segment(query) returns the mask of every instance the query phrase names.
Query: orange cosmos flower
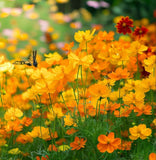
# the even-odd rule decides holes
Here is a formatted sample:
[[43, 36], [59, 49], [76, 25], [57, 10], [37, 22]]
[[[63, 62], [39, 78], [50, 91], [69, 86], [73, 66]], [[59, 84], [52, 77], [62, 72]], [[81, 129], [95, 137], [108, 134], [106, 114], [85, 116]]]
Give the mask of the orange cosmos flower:
[[128, 106], [121, 107], [120, 110], [115, 110], [114, 115], [117, 117], [128, 117], [133, 109], [133, 107], [131, 104], [130, 107]]
[[119, 147], [120, 150], [130, 150], [131, 148], [132, 141], [126, 141], [122, 140], [121, 145]]
[[146, 125], [144, 124], [140, 124], [140, 125], [132, 127], [133, 128], [129, 128], [129, 131], [131, 135], [128, 137], [132, 140], [137, 140], [139, 138], [143, 140], [147, 138], [147, 137], [151, 135], [152, 131], [150, 128], [146, 128]]
[[5, 145], [6, 144], [6, 140], [2, 138], [0, 138], [0, 147]]
[[68, 52], [65, 54], [69, 54], [70, 53], [72, 49], [70, 49], [74, 46], [74, 42], [72, 42], [69, 44], [66, 43], [62, 49], [63, 50]]
[[49, 157], [47, 155], [44, 157], [42, 156], [41, 158], [38, 156], [37, 155], [36, 160], [49, 160]]
[[104, 27], [100, 24], [96, 24], [92, 26], [93, 29], [98, 30], [102, 29]]
[[64, 142], [65, 144], [66, 140], [65, 138], [62, 138], [55, 142], [57, 145], [63, 145]]
[[149, 160], [156, 160], [156, 153], [150, 153], [149, 158]]
[[114, 138], [114, 133], [112, 132], [107, 135], [109, 136], [104, 135], [100, 135], [98, 138], [99, 143], [97, 145], [98, 150], [103, 153], [104, 152], [108, 151], [106, 152], [110, 153], [115, 152], [113, 151], [117, 149], [118, 149], [118, 148], [121, 143], [121, 139], [119, 138]]
[[25, 134], [21, 134], [16, 138], [16, 142], [24, 144], [33, 142], [33, 138], [28, 134], [24, 135]]
[[32, 112], [32, 118], [38, 118], [42, 115], [41, 114], [39, 110], [38, 108], [37, 110], [33, 111]]
[[111, 111], [111, 113], [117, 109], [120, 108], [120, 104], [116, 103], [113, 104], [111, 101], [107, 106], [106, 109]]
[[17, 121], [8, 121], [7, 125], [6, 125], [5, 129], [7, 132], [14, 131], [20, 132], [23, 128], [23, 126], [21, 125], [19, 120], [15, 120]]
[[33, 120], [31, 118], [27, 117], [23, 117], [22, 121], [21, 119], [21, 124], [28, 127], [28, 126], [32, 124]]
[[67, 136], [68, 135], [70, 135], [75, 133], [79, 130], [75, 130], [74, 128], [72, 128], [66, 131]]
[[122, 131], [121, 132], [121, 136], [127, 138], [128, 136], [128, 131], [126, 130]]
[[48, 151], [56, 151], [57, 153], [57, 149], [55, 145], [54, 144], [52, 145], [50, 144], [48, 148]]
[[141, 105], [137, 105], [139, 106], [134, 107], [134, 112], [138, 112], [137, 116], [141, 116], [143, 114], [147, 115], [151, 115], [152, 113], [151, 114], [152, 110], [152, 107], [150, 105], [146, 105], [142, 104]]
[[133, 21], [131, 18], [130, 20], [128, 16], [126, 17], [122, 17], [119, 22], [118, 22], [116, 26], [118, 34], [119, 33], [124, 33], [122, 34], [131, 33], [132, 32], [130, 27], [133, 27]]
[[51, 133], [51, 137], [54, 138], [58, 138], [58, 135], [56, 131], [53, 133]]
[[116, 34], [112, 31], [111, 30], [108, 34], [106, 31], [99, 31], [97, 36], [95, 36], [94, 40], [100, 40], [105, 41], [103, 40], [108, 41], [113, 41], [114, 39], [114, 34]]
[[117, 80], [124, 79], [128, 78], [130, 74], [129, 73], [126, 68], [122, 69], [123, 68], [117, 68], [116, 71], [109, 74], [108, 73], [108, 77], [114, 80]]
[[88, 92], [89, 92], [91, 96], [99, 98], [102, 97], [108, 97], [111, 91], [110, 90], [106, 85], [100, 84], [94, 84], [90, 86], [88, 90]]
[[84, 148], [85, 145], [87, 140], [82, 139], [84, 138], [75, 137], [75, 138], [74, 142], [70, 143], [70, 147], [72, 147], [71, 151], [72, 150], [81, 150], [79, 149]]
[[130, 77], [133, 77], [133, 75], [137, 70], [137, 61], [136, 57], [130, 57], [129, 61], [126, 66], [128, 71], [130, 72]]

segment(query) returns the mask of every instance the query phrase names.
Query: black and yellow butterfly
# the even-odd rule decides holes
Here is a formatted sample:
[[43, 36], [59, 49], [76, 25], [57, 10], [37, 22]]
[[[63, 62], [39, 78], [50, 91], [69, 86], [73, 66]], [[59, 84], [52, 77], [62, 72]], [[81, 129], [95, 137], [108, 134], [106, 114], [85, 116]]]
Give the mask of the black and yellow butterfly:
[[31, 54], [28, 56], [28, 60], [26, 61], [16, 61], [12, 64], [20, 65], [24, 65], [25, 64], [29, 66], [33, 66], [37, 67], [38, 64], [36, 58], [37, 54], [37, 50], [33, 50]]

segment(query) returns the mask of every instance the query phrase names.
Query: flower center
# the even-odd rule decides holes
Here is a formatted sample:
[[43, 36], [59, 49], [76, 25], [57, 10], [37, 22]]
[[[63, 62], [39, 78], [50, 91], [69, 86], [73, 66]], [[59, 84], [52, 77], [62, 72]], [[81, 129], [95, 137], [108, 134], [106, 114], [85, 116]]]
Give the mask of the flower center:
[[124, 21], [122, 25], [124, 28], [126, 25], [126, 23]]
[[139, 30], [139, 34], [142, 34], [142, 30]]

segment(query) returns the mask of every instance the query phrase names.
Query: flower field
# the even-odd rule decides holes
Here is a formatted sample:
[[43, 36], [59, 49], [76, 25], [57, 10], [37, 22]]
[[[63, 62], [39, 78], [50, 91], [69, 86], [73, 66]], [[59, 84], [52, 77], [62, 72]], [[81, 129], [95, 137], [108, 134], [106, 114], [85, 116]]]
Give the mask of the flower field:
[[[107, 31], [102, 29], [100, 25], [93, 26], [92, 28], [85, 30], [77, 28], [72, 37], [67, 42], [63, 38], [63, 43], [59, 47], [59, 42], [54, 42], [57, 38], [57, 34], [50, 24], [42, 25], [40, 29], [44, 36], [44, 41], [40, 41], [37, 34], [36, 39], [31, 37], [31, 33], [27, 33], [17, 27], [6, 31], [3, 27], [3, 33], [6, 37], [1, 36], [0, 41], [0, 146], [0, 160], [105, 160], [156, 160], [156, 113], [156, 40], [156, 29], [155, 24], [149, 23], [146, 25], [137, 26], [135, 21], [128, 16], [121, 16], [114, 19], [114, 31]], [[24, 5], [23, 10], [32, 24], [38, 16], [35, 12], [28, 12], [35, 6], [31, 5]], [[7, 14], [14, 14], [16, 16], [22, 12], [21, 10], [14, 12], [7, 12], [3, 10], [0, 15], [1, 19], [14, 23]], [[41, 24], [47, 22], [39, 20]], [[22, 58], [29, 55], [28, 59]], [[32, 34], [36, 34], [33, 30]]]

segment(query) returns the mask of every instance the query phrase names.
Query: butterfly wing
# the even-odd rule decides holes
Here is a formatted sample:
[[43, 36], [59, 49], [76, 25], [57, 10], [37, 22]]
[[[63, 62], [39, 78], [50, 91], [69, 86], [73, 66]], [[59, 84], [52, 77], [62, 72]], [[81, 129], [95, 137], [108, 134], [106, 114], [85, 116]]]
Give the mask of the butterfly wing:
[[37, 59], [36, 61], [37, 50], [33, 50], [30, 54], [28, 58], [28, 61], [24, 64], [30, 65], [28, 66], [32, 66], [32, 65], [36, 67], [37, 67]]
[[25, 61], [16, 61], [12, 64], [18, 65], [22, 65], [25, 64]]
[[36, 58], [37, 54], [37, 50], [33, 50], [33, 66], [37, 67], [38, 64]]
[[37, 59], [36, 61], [37, 50], [33, 50], [28, 57], [28, 60], [26, 61], [16, 61], [12, 64], [21, 65], [25, 64], [29, 66], [33, 66], [37, 67]]
[[33, 64], [33, 55], [31, 51], [28, 57], [26, 62], [25, 60], [25, 64], [29, 66], [32, 66]]

